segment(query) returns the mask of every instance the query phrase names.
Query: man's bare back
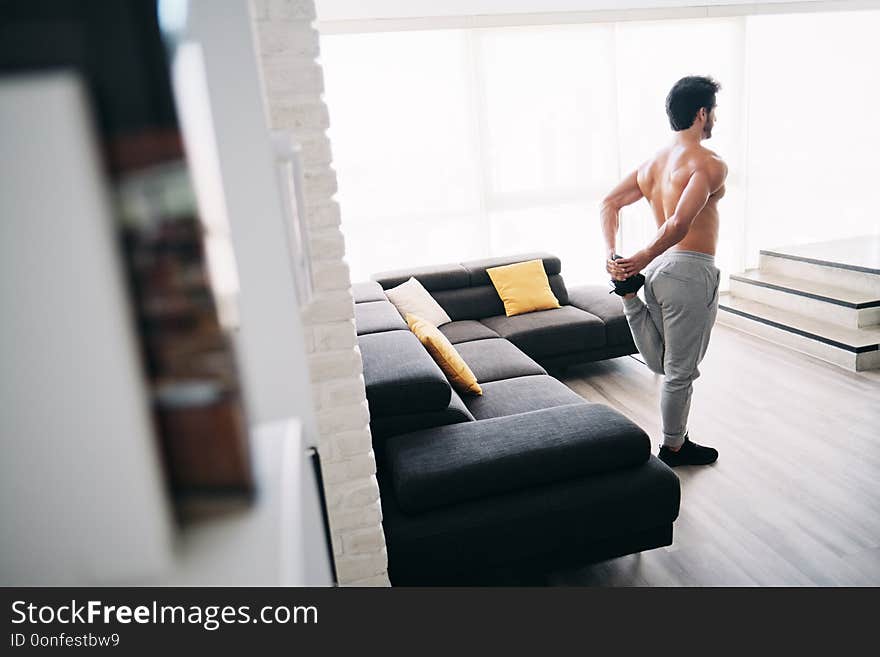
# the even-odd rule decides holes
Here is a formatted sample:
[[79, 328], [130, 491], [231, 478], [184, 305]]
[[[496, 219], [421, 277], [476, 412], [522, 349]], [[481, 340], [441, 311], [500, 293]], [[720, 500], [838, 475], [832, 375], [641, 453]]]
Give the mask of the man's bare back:
[[684, 239], [673, 246], [669, 250], [685, 250], [701, 252], [714, 255], [716, 250], [719, 228], [718, 201], [725, 193], [724, 178], [718, 174], [726, 173], [726, 166], [716, 154], [700, 145], [687, 145], [675, 144], [661, 150], [650, 160], [644, 163], [637, 171], [637, 185], [653, 210], [658, 229], [674, 214], [683, 192], [696, 171], [704, 171], [714, 184], [710, 185], [710, 193], [705, 205], [696, 215]]
[[[643, 270], [653, 260], [669, 249], [695, 251], [715, 255], [719, 229], [718, 201], [723, 195], [727, 169], [725, 163], [716, 154], [700, 145], [699, 132], [684, 131], [676, 136], [675, 140], [619, 183], [606, 198], [602, 207], [602, 226], [608, 248], [607, 269], [614, 278], [622, 280]], [[629, 257], [612, 262], [620, 209], [645, 197], [653, 211], [659, 231], [646, 247]]]

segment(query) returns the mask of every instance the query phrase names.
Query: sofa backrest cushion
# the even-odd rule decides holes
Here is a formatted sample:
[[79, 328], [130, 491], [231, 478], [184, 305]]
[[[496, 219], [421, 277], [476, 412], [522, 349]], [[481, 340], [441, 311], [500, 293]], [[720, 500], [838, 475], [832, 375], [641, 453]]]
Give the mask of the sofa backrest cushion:
[[356, 329], [358, 335], [386, 331], [407, 329], [407, 325], [395, 307], [388, 300], [382, 301], [371, 301], [358, 303], [354, 305]]
[[449, 406], [452, 390], [445, 376], [414, 334], [408, 330], [395, 330], [359, 336], [358, 341], [362, 357], [365, 385], [371, 416], [382, 416], [443, 410]]
[[561, 275], [557, 274], [555, 275], [549, 275], [548, 278], [551, 289], [561, 305], [569, 305], [569, 297], [565, 283]]
[[503, 303], [486, 272], [486, 268], [537, 259], [542, 260], [551, 288], [561, 305], [569, 304], [569, 296], [561, 274], [561, 260], [546, 252], [526, 254], [469, 261], [458, 264], [449, 264], [384, 272], [373, 275], [372, 279], [385, 290], [398, 286], [412, 277], [416, 278], [454, 321], [471, 319], [476, 320], [505, 314]]
[[[479, 286], [433, 292], [431, 294], [453, 321], [470, 320], [476, 320], [505, 315], [504, 304], [493, 285], [480, 285]], [[553, 292], [560, 304], [565, 305], [569, 304], [569, 296], [564, 282], [561, 275], [550, 275], [548, 279]]]
[[430, 292], [468, 287], [470, 279], [468, 272], [459, 264], [440, 265], [384, 272], [372, 275], [372, 279], [380, 284], [382, 288], [386, 290], [397, 286], [414, 277]]
[[489, 285], [474, 287], [464, 287], [459, 289], [440, 291], [432, 293], [435, 299], [444, 309], [453, 321], [466, 320], [477, 320], [498, 315], [504, 315], [504, 306], [502, 301], [494, 287]]
[[559, 258], [547, 253], [540, 252], [534, 253], [491, 258], [464, 262], [460, 264], [468, 273], [471, 286], [486, 285], [493, 285], [486, 270], [490, 268], [507, 265], [539, 259], [543, 261], [546, 274], [552, 276], [561, 274], [561, 262]]

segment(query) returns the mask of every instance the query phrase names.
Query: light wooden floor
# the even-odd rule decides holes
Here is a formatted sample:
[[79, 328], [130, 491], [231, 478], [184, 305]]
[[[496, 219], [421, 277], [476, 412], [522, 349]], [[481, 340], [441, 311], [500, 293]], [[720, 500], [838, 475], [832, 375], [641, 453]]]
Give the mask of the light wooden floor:
[[[773, 585], [880, 585], [880, 371], [854, 373], [717, 324], [695, 388], [689, 426], [692, 440], [719, 448], [719, 461], [711, 467], [677, 469], [682, 488], [682, 503], [671, 546], [549, 576], [547, 584], [561, 585], [736, 586]], [[661, 379], [633, 358], [625, 357], [570, 369], [562, 380], [588, 400], [606, 403], [624, 413], [650, 433], [655, 454], [660, 442], [659, 395]]]

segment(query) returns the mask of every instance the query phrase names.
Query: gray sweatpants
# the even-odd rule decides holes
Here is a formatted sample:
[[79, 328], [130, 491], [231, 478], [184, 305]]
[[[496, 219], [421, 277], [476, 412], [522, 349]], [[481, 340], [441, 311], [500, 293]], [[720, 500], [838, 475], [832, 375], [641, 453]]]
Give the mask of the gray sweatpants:
[[693, 382], [699, 375], [698, 366], [705, 354], [717, 312], [720, 272], [715, 266], [713, 256], [693, 251], [668, 251], [653, 262], [645, 271], [644, 303], [637, 297], [624, 301], [624, 311], [631, 329], [635, 343], [649, 368], [656, 373], [665, 375], [661, 393], [661, 411], [664, 439], [664, 445], [675, 448], [683, 444], [686, 433], [692, 393]]

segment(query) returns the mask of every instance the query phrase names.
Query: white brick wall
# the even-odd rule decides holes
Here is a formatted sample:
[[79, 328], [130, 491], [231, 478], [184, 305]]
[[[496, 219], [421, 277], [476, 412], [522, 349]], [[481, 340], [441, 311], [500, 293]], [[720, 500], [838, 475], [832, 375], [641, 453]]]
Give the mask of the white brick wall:
[[316, 16], [313, 0], [251, 0], [271, 127], [293, 132], [302, 147], [305, 212], [314, 275], [315, 299], [303, 312], [304, 331], [319, 432], [319, 443], [337, 573], [341, 585], [388, 586], [387, 555], [381, 521], [381, 510], [360, 355], [356, 342], [350, 272], [345, 259], [345, 241], [340, 229], [340, 209], [333, 197], [337, 189], [330, 142], [325, 133], [330, 123], [323, 97], [323, 73], [316, 59], [319, 54], [319, 36], [312, 24]]

